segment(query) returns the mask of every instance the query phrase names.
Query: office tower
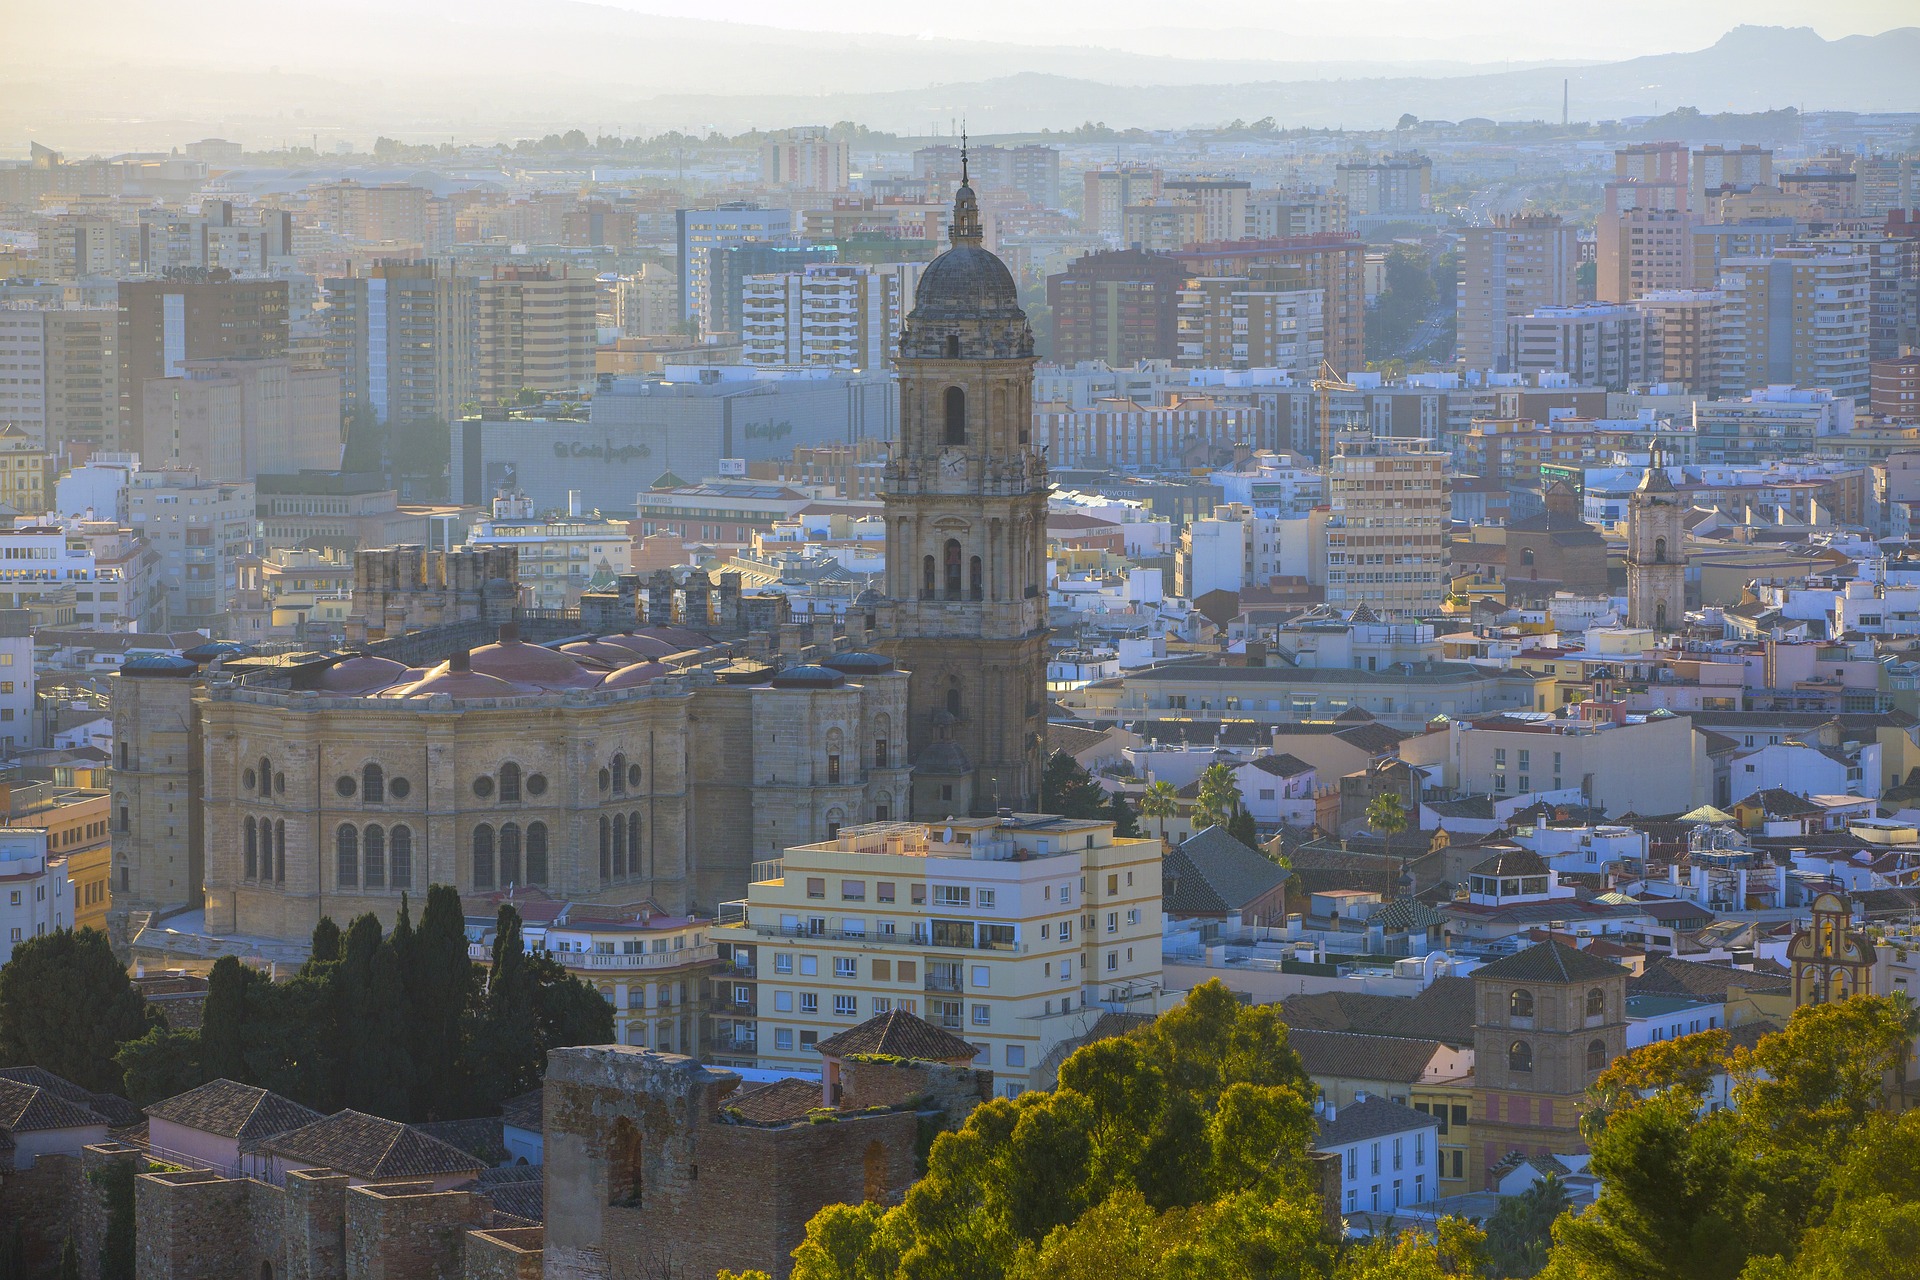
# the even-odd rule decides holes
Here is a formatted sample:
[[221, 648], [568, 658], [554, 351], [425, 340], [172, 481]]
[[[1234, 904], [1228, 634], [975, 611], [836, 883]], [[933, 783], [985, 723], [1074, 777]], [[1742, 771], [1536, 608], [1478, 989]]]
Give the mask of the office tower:
[[1430, 442], [1342, 432], [1328, 470], [1330, 510], [1327, 528], [1327, 602], [1342, 611], [1364, 606], [1382, 618], [1410, 619], [1437, 613], [1448, 591], [1446, 532], [1450, 511], [1445, 475], [1449, 454], [1433, 449]]
[[1835, 396], [1866, 399], [1869, 389], [1869, 263], [1865, 256], [1808, 245], [1782, 247], [1769, 256], [1731, 259], [1722, 264], [1721, 289], [1726, 297], [1723, 325], [1722, 394], [1738, 395], [1763, 387], [1779, 385], [1830, 390]]
[[377, 423], [452, 419], [475, 394], [471, 281], [438, 262], [395, 260], [377, 260], [365, 275], [326, 280], [328, 337], [325, 364], [340, 376], [344, 412], [350, 417], [364, 405]]
[[286, 281], [224, 278], [225, 272], [210, 272], [197, 279], [121, 283], [118, 288], [118, 440], [125, 443], [139, 437], [144, 383], [149, 379], [176, 376], [188, 360], [273, 359], [288, 354], [288, 285]]
[[679, 210], [676, 214], [678, 271], [681, 289], [680, 319], [693, 322], [700, 335], [722, 328], [712, 322], [713, 300], [709, 291], [710, 250], [728, 245], [785, 240], [793, 233], [791, 214], [787, 209], [765, 209], [751, 202], [731, 202], [707, 210]]
[[1118, 168], [1089, 170], [1083, 175], [1084, 197], [1082, 212], [1082, 229], [1116, 247], [1124, 246], [1124, 212], [1129, 206], [1151, 204], [1161, 196], [1162, 175], [1159, 169], [1124, 165]]
[[352, 241], [428, 247], [430, 239], [429, 206], [431, 194], [427, 189], [400, 182], [366, 186], [350, 178], [312, 188], [314, 216], [328, 225], [338, 234]]
[[1193, 206], [1200, 211], [1195, 242], [1219, 242], [1240, 240], [1246, 237], [1251, 183], [1243, 180], [1209, 178], [1168, 180], [1163, 183], [1163, 194], [1174, 202]]
[[252, 481], [258, 474], [338, 469], [342, 458], [340, 378], [333, 370], [298, 370], [283, 359], [187, 361], [177, 375], [147, 380], [142, 388], [142, 431], [136, 446], [145, 467], [189, 469], [210, 482]]
[[1569, 374], [1576, 385], [1604, 387], [1611, 391], [1626, 391], [1632, 386], [1652, 381], [1660, 366], [1661, 331], [1657, 320], [1635, 305], [1594, 303], [1538, 308], [1526, 315], [1508, 319], [1504, 365], [1507, 372], [1536, 375], [1559, 372]]
[[1065, 365], [1098, 360], [1118, 369], [1146, 359], [1172, 359], [1177, 352], [1177, 313], [1179, 294], [1189, 275], [1174, 258], [1129, 249], [1095, 252], [1075, 260], [1064, 273], [1048, 277], [1048, 299], [1053, 321], [1053, 361]]
[[1326, 350], [1325, 295], [1322, 289], [1299, 287], [1305, 273], [1299, 268], [1264, 267], [1242, 277], [1202, 277], [1194, 279], [1179, 293], [1176, 363], [1187, 367], [1281, 369], [1308, 380], [1318, 375]]
[[1553, 213], [1499, 216], [1491, 226], [1468, 228], [1463, 239], [1457, 301], [1457, 342], [1460, 359], [1472, 370], [1496, 370], [1505, 353], [1506, 321], [1542, 307], [1573, 304], [1578, 253], [1575, 228]]
[[833, 136], [826, 126], [807, 126], [779, 130], [767, 135], [761, 144], [761, 180], [763, 184], [804, 191], [828, 192], [846, 191], [849, 186], [850, 164], [848, 142]]
[[924, 264], [904, 263], [880, 266], [822, 263], [807, 266], [801, 271], [747, 277], [743, 292], [742, 359], [744, 363], [771, 365], [822, 365], [876, 370], [888, 368]]
[[474, 384], [483, 405], [511, 401], [521, 388], [553, 392], [574, 392], [593, 386], [597, 335], [598, 284], [592, 276], [545, 265], [495, 267], [493, 275], [473, 282], [473, 344]]
[[780, 240], [713, 245], [702, 253], [706, 270], [701, 336], [737, 336], [743, 327], [742, 303], [746, 281], [752, 276], [804, 270], [810, 264], [839, 262], [840, 251], [836, 244], [804, 243], [784, 238]]
[[1362, 158], [1336, 166], [1338, 184], [1350, 218], [1423, 215], [1431, 212], [1431, 185], [1432, 163], [1428, 157], [1415, 153], [1403, 153], [1374, 159]]
[[1717, 395], [1722, 382], [1720, 370], [1721, 324], [1724, 296], [1716, 290], [1675, 289], [1644, 292], [1634, 304], [1657, 323], [1659, 339], [1659, 362], [1656, 371], [1649, 373], [1648, 381], [1665, 385], [1678, 394]]
[[1676, 187], [1679, 193], [1679, 203], [1674, 207], [1688, 209], [1690, 164], [1688, 144], [1678, 141], [1661, 141], [1651, 143], [1631, 145], [1615, 150], [1615, 180], [1621, 182], [1646, 185], [1658, 184]]
[[1302, 272], [1297, 287], [1323, 290], [1326, 358], [1336, 370], [1355, 371], [1365, 368], [1364, 343], [1365, 305], [1365, 243], [1353, 235], [1325, 235], [1193, 246], [1175, 256], [1191, 276], [1252, 276], [1257, 268], [1294, 268]]
[[1690, 209], [1704, 213], [1709, 207], [1709, 201], [1716, 194], [1770, 184], [1773, 180], [1773, 152], [1756, 144], [1746, 144], [1732, 150], [1716, 145], [1708, 145], [1692, 152], [1690, 164]]

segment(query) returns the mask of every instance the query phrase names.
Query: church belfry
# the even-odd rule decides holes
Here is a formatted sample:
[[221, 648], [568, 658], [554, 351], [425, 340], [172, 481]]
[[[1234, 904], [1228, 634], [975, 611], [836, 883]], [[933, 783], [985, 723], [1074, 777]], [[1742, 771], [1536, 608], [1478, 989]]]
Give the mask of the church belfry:
[[1684, 626], [1687, 502], [1670, 480], [1657, 444], [1641, 481], [1629, 499], [1627, 546], [1628, 626], [1663, 631]]
[[883, 497], [887, 528], [886, 595], [892, 601], [893, 633], [883, 646], [910, 675], [908, 747], [914, 765], [913, 816], [923, 821], [1037, 804], [1047, 711], [1046, 465], [1030, 441], [1033, 338], [1008, 267], [984, 247], [978, 206], [964, 170], [955, 199], [949, 249], [925, 268], [902, 333], [898, 364], [901, 404], [899, 442], [887, 464]]

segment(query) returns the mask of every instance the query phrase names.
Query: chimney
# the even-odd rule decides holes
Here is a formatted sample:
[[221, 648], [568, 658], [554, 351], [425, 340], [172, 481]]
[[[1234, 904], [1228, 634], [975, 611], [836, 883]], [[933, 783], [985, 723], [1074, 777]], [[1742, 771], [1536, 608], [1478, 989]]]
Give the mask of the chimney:
[[452, 653], [447, 660], [449, 673], [465, 673], [471, 671], [469, 649], [461, 648]]
[[505, 622], [499, 626], [497, 634], [498, 642], [503, 644], [516, 643], [520, 641], [520, 630], [517, 622]]

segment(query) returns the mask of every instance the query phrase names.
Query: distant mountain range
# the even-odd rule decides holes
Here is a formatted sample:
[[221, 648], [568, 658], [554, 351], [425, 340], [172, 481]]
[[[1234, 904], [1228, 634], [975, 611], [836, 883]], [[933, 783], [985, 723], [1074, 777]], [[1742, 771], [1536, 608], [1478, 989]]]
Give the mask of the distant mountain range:
[[964, 115], [978, 134], [1072, 127], [1090, 119], [1121, 127], [1166, 128], [1273, 117], [1283, 126], [1385, 127], [1407, 111], [1425, 118], [1559, 119], [1563, 82], [1569, 82], [1574, 119], [1622, 118], [1692, 105], [1707, 113], [1777, 108], [1920, 111], [1920, 27], [1827, 41], [1807, 28], [1739, 27], [1705, 50], [1578, 65], [1272, 61], [1160, 57], [1096, 48], [802, 32], [736, 23], [664, 18], [573, 0], [313, 0], [296, 7], [237, 0], [199, 0], [184, 10], [152, 0], [17, 0], [7, 24], [14, 48], [33, 53], [12, 63], [0, 104], [0, 141], [21, 153], [29, 136], [72, 151], [167, 144], [215, 133], [255, 145], [345, 137], [364, 145], [375, 131], [409, 141], [506, 139], [573, 127], [625, 134], [855, 120], [878, 129], [922, 134]]

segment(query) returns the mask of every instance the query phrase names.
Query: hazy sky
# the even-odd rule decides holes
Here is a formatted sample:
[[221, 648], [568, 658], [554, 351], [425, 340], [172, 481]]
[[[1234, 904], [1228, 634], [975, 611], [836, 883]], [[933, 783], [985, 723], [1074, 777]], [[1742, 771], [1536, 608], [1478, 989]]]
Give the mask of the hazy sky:
[[[901, 5], [895, 0], [733, 0], [721, 7], [708, 0], [600, 0], [638, 11], [811, 29], [1097, 45], [1188, 56], [1455, 59], [1611, 58], [1705, 47], [1739, 23], [1812, 27], [1828, 39], [1920, 24], [1920, 7], [1910, 0], [1618, 0], [1608, 4], [1562, 0], [1187, 0], [1175, 7], [1159, 0], [972, 0]], [[1221, 45], [1211, 33], [1234, 30], [1233, 43]]]

